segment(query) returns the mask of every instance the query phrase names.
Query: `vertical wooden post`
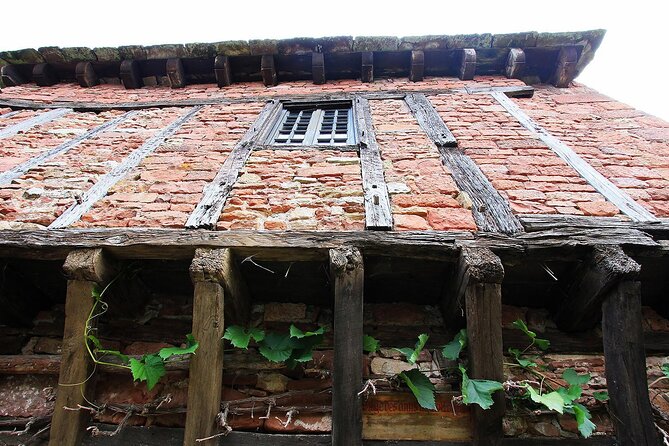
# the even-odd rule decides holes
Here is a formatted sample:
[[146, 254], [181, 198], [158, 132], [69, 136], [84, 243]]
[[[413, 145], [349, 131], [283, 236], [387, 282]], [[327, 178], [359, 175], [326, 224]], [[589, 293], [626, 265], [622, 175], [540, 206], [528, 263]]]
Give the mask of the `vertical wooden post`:
[[618, 283], [611, 291], [602, 306], [602, 325], [607, 383], [610, 399], [610, 407], [618, 445], [623, 446], [654, 446], [660, 443], [654, 428], [652, 413], [649, 398], [642, 325], [640, 282], [628, 280]]
[[[199, 347], [195, 355], [191, 358], [189, 377], [187, 416], [184, 437], [184, 446], [219, 444], [217, 439], [196, 443], [197, 439], [208, 437], [216, 432], [216, 416], [220, 411], [223, 365], [224, 303], [224, 297], [228, 300], [231, 308], [236, 308], [235, 300], [244, 300], [249, 302], [245, 295], [246, 288], [236, 267], [233, 252], [229, 249], [197, 249], [190, 268], [191, 278], [194, 284], [193, 319], [193, 335], [199, 343]], [[239, 324], [246, 322], [238, 319]]]
[[333, 408], [332, 423], [332, 446], [362, 446], [362, 401], [358, 393], [361, 389], [363, 376], [361, 362], [363, 351], [363, 260], [360, 251], [354, 248], [330, 249], [330, 268], [334, 291], [334, 359], [332, 404]]
[[102, 285], [113, 277], [115, 273], [113, 266], [100, 249], [72, 251], [68, 256], [63, 267], [68, 279], [65, 309], [65, 320], [60, 371], [56, 402], [51, 425], [49, 446], [74, 446], [80, 444], [84, 433], [85, 421], [89, 415], [87, 411], [71, 411], [64, 408], [77, 408], [79, 404], [86, 405], [84, 396], [89, 397], [93, 391], [90, 379], [91, 363], [83, 338], [88, 317], [94, 302], [92, 292], [96, 284]]
[[[465, 281], [460, 288], [464, 293], [469, 344], [468, 348], [471, 378], [486, 379], [504, 382], [503, 367], [502, 320], [501, 303], [501, 285], [504, 275], [504, 270], [500, 259], [490, 249], [462, 249], [460, 267], [464, 271], [460, 276]], [[503, 436], [502, 422], [505, 411], [505, 401], [503, 391], [493, 394], [494, 404], [488, 411], [475, 406], [474, 410], [474, 434], [473, 445], [500, 446]]]

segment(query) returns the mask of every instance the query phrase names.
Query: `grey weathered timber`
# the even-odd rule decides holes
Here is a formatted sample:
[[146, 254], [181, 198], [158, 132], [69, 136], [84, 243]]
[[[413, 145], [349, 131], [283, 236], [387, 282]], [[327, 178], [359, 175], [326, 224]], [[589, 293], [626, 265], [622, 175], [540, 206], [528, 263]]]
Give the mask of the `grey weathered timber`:
[[4, 114], [0, 114], [0, 119], [2, 119], [9, 118], [18, 114], [22, 111], [19, 110], [15, 110]]
[[58, 76], [54, 68], [51, 64], [45, 63], [41, 63], [33, 66], [32, 76], [34, 81], [37, 86], [50, 86], [54, 85], [59, 82]]
[[277, 73], [275, 65], [274, 56], [272, 55], [263, 55], [261, 58], [261, 66], [260, 70], [264, 86], [273, 86], [277, 85], [278, 81]]
[[423, 80], [424, 76], [424, 52], [421, 50], [415, 50], [411, 52], [409, 80], [413, 82], [418, 82]]
[[201, 199], [189, 217], [185, 226], [189, 228], [201, 228], [214, 229], [220, 216], [226, 200], [251, 152], [256, 141], [262, 142], [267, 137], [267, 133], [274, 123], [278, 114], [281, 110], [281, 103], [277, 101], [269, 101], [252, 125], [241, 139], [235, 146], [221, 167], [213, 181], [205, 187]]
[[326, 81], [324, 59], [324, 53], [314, 52], [312, 54], [312, 75], [314, 84], [324, 84]]
[[577, 73], [578, 53], [576, 47], [562, 47], [559, 53], [555, 69], [551, 81], [554, 86], [561, 88], [568, 87], [571, 82], [575, 77]]
[[[504, 93], [507, 97], [529, 98], [533, 97], [535, 91], [534, 87], [530, 86], [523, 86], [501, 87], [482, 87], [468, 86], [464, 89], [470, 94], [482, 94], [494, 92], [499, 92]], [[431, 94], [426, 92], [425, 94]]]
[[9, 87], [14, 86], [18, 86], [23, 84], [27, 82], [27, 81], [22, 75], [19, 71], [16, 66], [12, 65], [7, 65], [0, 67], [0, 77], [5, 86]]
[[216, 79], [218, 87], [223, 87], [231, 85], [232, 81], [232, 76], [230, 64], [228, 56], [218, 55], [214, 61], [214, 72]]
[[471, 48], [467, 48], [462, 50], [461, 63], [459, 70], [459, 78], [462, 80], [473, 80], [476, 70], [476, 65], [477, 61], [476, 50]]
[[136, 60], [123, 60], [121, 63], [119, 76], [120, 76], [122, 83], [126, 89], [136, 89], [140, 88], [144, 86], [143, 80], [139, 64]]
[[372, 123], [371, 111], [368, 100], [358, 96], [354, 101], [354, 110], [360, 147], [360, 158], [364, 197], [366, 228], [377, 230], [391, 230], [393, 225], [390, 200], [384, 176], [383, 165], [379, 147], [376, 141]]
[[583, 331], [594, 327], [598, 321], [601, 310], [601, 303], [612, 288], [622, 281], [631, 279], [637, 276], [640, 271], [640, 265], [626, 255], [620, 247], [615, 246], [595, 246], [587, 259], [579, 268], [566, 286], [564, 298], [560, 303], [554, 319], [560, 329], [569, 332]]
[[649, 397], [646, 370], [646, 360], [643, 341], [640, 282], [628, 280], [619, 283], [614, 287], [604, 301], [602, 308], [602, 328], [606, 368], [607, 388], [610, 396], [609, 407], [617, 438], [617, 444], [621, 446], [657, 446], [661, 444], [655, 430]]
[[181, 58], [172, 58], [167, 60], [166, 65], [166, 71], [169, 82], [171, 88], [183, 88], [186, 84], [184, 67]]
[[36, 126], [50, 122], [63, 116], [73, 111], [71, 108], [56, 108], [56, 109], [41, 113], [32, 117], [10, 126], [0, 129], [0, 138], [7, 138], [13, 136], [18, 133], [27, 131]]
[[541, 231], [553, 228], [570, 227], [599, 228], [605, 227], [616, 228], [626, 228], [633, 227], [635, 224], [625, 217], [596, 217], [567, 215], [547, 214], [523, 214], [518, 217], [527, 232]]
[[508, 55], [507, 60], [505, 72], [508, 78], [520, 78], [523, 74], [526, 62], [525, 54], [523, 50], [519, 48], [511, 48]]
[[364, 271], [362, 254], [355, 248], [330, 249], [330, 267], [334, 299], [334, 353], [332, 403], [332, 446], [362, 446], [362, 398], [359, 394], [362, 387], [363, 372], [360, 360], [363, 354], [363, 283]]
[[515, 234], [523, 231], [522, 225], [513, 214], [507, 200], [500, 195], [473, 160], [456, 147], [456, 140], [428, 99], [423, 94], [408, 94], [405, 100], [421, 127], [437, 147], [441, 155], [442, 161], [449, 170], [459, 189], [468, 194], [472, 202], [472, 214], [479, 229], [486, 232], [499, 232], [507, 234]]
[[361, 81], [365, 83], [373, 82], [374, 78], [374, 53], [370, 51], [361, 53]]
[[30, 170], [46, 162], [59, 155], [63, 154], [87, 140], [103, 132], [113, 130], [118, 124], [135, 115], [137, 112], [131, 111], [119, 117], [115, 118], [76, 137], [54, 148], [48, 150], [43, 153], [32, 158], [18, 165], [7, 171], [0, 174], [0, 185], [8, 184], [20, 177]]
[[517, 105], [504, 94], [499, 92], [492, 92], [491, 95], [525, 128], [534, 134], [570, 166], [575, 170], [594, 188], [615, 205], [625, 214], [633, 220], [640, 222], [658, 222], [657, 218], [642, 206], [637, 203], [629, 196], [601, 174], [569, 147], [542, 127], [521, 110]]
[[123, 161], [106, 174], [99, 179], [97, 183], [83, 194], [81, 201], [72, 205], [49, 226], [50, 229], [64, 228], [74, 223], [111, 189], [114, 185], [124, 177], [144, 159], [162, 144], [164, 140], [174, 134], [183, 124], [201, 110], [203, 106], [196, 106], [187, 112], [166, 127], [161, 130], [127, 156]]
[[91, 62], [78, 62], [75, 68], [75, 76], [80, 86], [88, 88], [99, 84], [99, 78]]

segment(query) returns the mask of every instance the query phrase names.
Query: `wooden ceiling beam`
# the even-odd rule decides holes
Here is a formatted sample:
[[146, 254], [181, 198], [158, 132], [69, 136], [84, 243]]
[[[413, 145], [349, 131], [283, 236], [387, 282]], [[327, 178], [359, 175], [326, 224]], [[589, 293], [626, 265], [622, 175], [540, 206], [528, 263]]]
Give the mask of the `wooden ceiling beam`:
[[139, 64], [136, 60], [130, 60], [128, 59], [121, 62], [119, 75], [123, 84], [126, 89], [136, 89], [140, 88], [144, 86], [143, 80]]
[[467, 48], [462, 50], [461, 61], [459, 69], [459, 79], [464, 80], [473, 80], [476, 70], [477, 59], [476, 50], [471, 48]]
[[273, 55], [263, 55], [261, 58], [261, 73], [263, 84], [267, 87], [274, 86], [278, 84], [278, 78]]
[[507, 60], [505, 72], [507, 78], [513, 78], [518, 79], [522, 77], [525, 68], [526, 60], [525, 53], [522, 49], [518, 48], [511, 48], [508, 55]]
[[421, 50], [415, 50], [411, 52], [410, 69], [409, 80], [413, 82], [418, 82], [424, 80], [424, 70], [425, 66], [424, 59], [424, 52]]
[[78, 62], [75, 68], [75, 76], [78, 82], [81, 87], [92, 87], [99, 84], [99, 79], [91, 62]]
[[312, 52], [312, 69], [313, 83], [318, 85], [323, 84], [326, 82], [325, 68], [324, 63], [324, 54], [319, 52]]
[[374, 78], [374, 53], [370, 51], [361, 53], [361, 81], [364, 83], [368, 83], [373, 82]]
[[51, 86], [56, 84], [60, 81], [57, 73], [52, 65], [47, 63], [41, 63], [33, 66], [32, 75], [33, 79], [37, 86]]
[[228, 56], [218, 55], [214, 61], [214, 72], [218, 87], [223, 87], [228, 86], [232, 84], [232, 76], [229, 58]]
[[181, 58], [172, 58], [167, 60], [166, 65], [166, 71], [169, 82], [171, 88], [181, 88], [185, 87], [186, 83], [185, 73], [183, 64]]
[[28, 82], [19, 71], [16, 66], [12, 65], [7, 65], [0, 67], [0, 75], [2, 79], [3, 84], [8, 87], [17, 86], [21, 85]]
[[561, 88], [568, 87], [572, 80], [575, 78], [576, 74], [578, 59], [578, 52], [576, 47], [562, 47], [559, 53], [556, 65], [551, 81], [554, 86]]

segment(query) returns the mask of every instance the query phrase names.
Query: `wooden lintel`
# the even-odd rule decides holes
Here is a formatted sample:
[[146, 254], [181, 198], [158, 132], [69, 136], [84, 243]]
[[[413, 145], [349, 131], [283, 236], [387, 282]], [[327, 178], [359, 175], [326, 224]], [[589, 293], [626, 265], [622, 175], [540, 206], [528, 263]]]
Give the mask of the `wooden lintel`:
[[266, 87], [278, 85], [278, 78], [273, 55], [263, 55], [261, 58], [261, 74], [263, 83]]
[[602, 302], [611, 289], [623, 280], [630, 280], [638, 275], [641, 267], [618, 246], [595, 246], [589, 257], [572, 276], [566, 285], [564, 298], [557, 309], [554, 319], [559, 328], [564, 331], [571, 332], [583, 331], [594, 327], [599, 320]]
[[326, 81], [324, 59], [324, 54], [319, 52], [312, 52], [312, 75], [314, 84], [324, 84]]
[[373, 82], [374, 78], [374, 52], [362, 52], [361, 55], [361, 81], [365, 83]]
[[0, 139], [11, 137], [20, 132], [25, 132], [36, 126], [48, 123], [65, 115], [73, 111], [69, 108], [57, 108], [48, 111], [40, 113], [32, 117], [15, 124], [0, 129]]
[[473, 80], [476, 70], [476, 65], [477, 61], [476, 50], [471, 48], [467, 48], [462, 50], [461, 60], [459, 70], [459, 78], [462, 80]]
[[3, 84], [8, 87], [17, 86], [21, 85], [27, 82], [27, 81], [19, 71], [16, 66], [12, 65], [7, 65], [0, 67], [0, 74]]
[[59, 80], [58, 74], [52, 65], [47, 63], [41, 63], [33, 66], [32, 77], [37, 86], [51, 86], [57, 84]]
[[365, 210], [366, 228], [378, 230], [392, 230], [393, 223], [389, 196], [384, 176], [384, 171], [380, 151], [373, 128], [371, 112], [368, 100], [357, 96], [354, 102], [354, 113], [357, 124], [358, 137], [360, 145], [360, 158], [363, 187]]
[[575, 78], [578, 60], [578, 52], [576, 47], [562, 47], [560, 50], [551, 82], [554, 86], [562, 88], [564, 87], [568, 87], [572, 80]]
[[605, 372], [610, 400], [609, 407], [618, 445], [623, 446], [654, 446], [660, 444], [653, 421], [653, 415], [649, 399], [645, 352], [643, 341], [640, 282], [626, 280], [616, 284], [606, 297], [602, 306], [602, 330], [606, 368]]
[[101, 248], [85, 249], [72, 251], [68, 256], [63, 266], [63, 270], [68, 279], [72, 280], [96, 282], [100, 284], [110, 281], [118, 272], [118, 270], [106, 252]]
[[78, 62], [75, 68], [75, 74], [77, 81], [81, 87], [91, 87], [95, 86], [99, 84], [99, 79], [91, 62]]
[[218, 87], [223, 87], [228, 86], [232, 84], [232, 76], [230, 64], [228, 56], [223, 55], [219, 55], [215, 57], [214, 66], [214, 71]]
[[122, 83], [126, 89], [136, 89], [144, 87], [143, 79], [139, 65], [139, 63], [135, 60], [122, 60], [120, 67], [120, 73], [119, 73]]
[[169, 82], [171, 88], [183, 88], [186, 84], [185, 73], [183, 64], [180, 58], [172, 58], [167, 60], [166, 65], [166, 71]]
[[363, 372], [360, 360], [363, 353], [363, 283], [364, 271], [362, 254], [355, 247], [330, 250], [330, 267], [334, 298], [334, 352], [332, 406], [332, 446], [362, 446], [362, 398], [360, 394], [363, 378]]
[[526, 62], [525, 52], [519, 48], [511, 48], [508, 55], [507, 60], [505, 73], [507, 78], [515, 78], [517, 79], [522, 77]]
[[413, 82], [418, 82], [423, 80], [424, 76], [424, 52], [421, 50], [415, 50], [411, 52], [410, 69], [409, 80]]

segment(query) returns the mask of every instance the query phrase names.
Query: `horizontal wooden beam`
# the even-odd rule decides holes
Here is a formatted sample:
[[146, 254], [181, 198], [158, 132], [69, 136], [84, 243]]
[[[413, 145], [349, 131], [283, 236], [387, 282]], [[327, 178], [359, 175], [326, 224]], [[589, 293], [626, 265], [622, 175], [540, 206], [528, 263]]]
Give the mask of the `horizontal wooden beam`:
[[88, 88], [95, 86], [99, 84], [99, 78], [91, 62], [78, 62], [75, 68], [75, 76], [80, 86]]
[[186, 83], [186, 78], [183, 64], [181, 58], [172, 58], [167, 60], [166, 65], [166, 71], [169, 82], [171, 88], [181, 88], [185, 87]]
[[477, 60], [476, 50], [471, 48], [461, 50], [461, 61], [459, 69], [459, 78], [462, 80], [472, 80], [476, 72], [476, 68]]
[[277, 71], [276, 70], [274, 56], [270, 55], [263, 55], [261, 58], [261, 65], [260, 70], [263, 82], [266, 87], [278, 85]]
[[24, 77], [19, 71], [17, 67], [13, 65], [7, 65], [0, 67], [0, 77], [4, 85], [8, 87], [19, 86], [23, 84], [29, 82]]
[[223, 87], [228, 86], [232, 84], [232, 75], [231, 71], [230, 62], [228, 56], [218, 55], [214, 61], [214, 72], [218, 87]]
[[577, 74], [578, 52], [576, 47], [561, 47], [557, 60], [556, 65], [551, 81], [554, 86], [561, 88], [568, 87]]
[[33, 80], [37, 85], [42, 87], [55, 85], [59, 82], [59, 78], [57, 73], [55, 69], [51, 64], [45, 63], [41, 63], [33, 66], [32, 74]]
[[324, 53], [314, 52], [312, 54], [312, 71], [313, 83], [318, 85], [326, 83], [325, 69], [324, 58]]
[[122, 83], [126, 89], [136, 89], [140, 88], [144, 86], [143, 80], [139, 64], [136, 60], [122, 60], [120, 67], [120, 71], [119, 75], [121, 79]]
[[364, 83], [368, 83], [373, 82], [374, 78], [374, 53], [369, 51], [361, 53], [361, 81]]
[[55, 109], [40, 113], [30, 118], [24, 120], [20, 122], [0, 129], [0, 139], [11, 137], [20, 132], [25, 132], [36, 126], [45, 124], [61, 117], [73, 111], [71, 108], [55, 108]]
[[411, 52], [409, 80], [413, 82], [418, 82], [423, 80], [424, 76], [424, 70], [425, 66], [424, 57], [424, 52], [421, 50], [416, 50]]
[[510, 48], [508, 58], [507, 56], [506, 70], [505, 70], [507, 78], [521, 78], [523, 74], [525, 68], [526, 60], [525, 53], [522, 49], [518, 48]]

